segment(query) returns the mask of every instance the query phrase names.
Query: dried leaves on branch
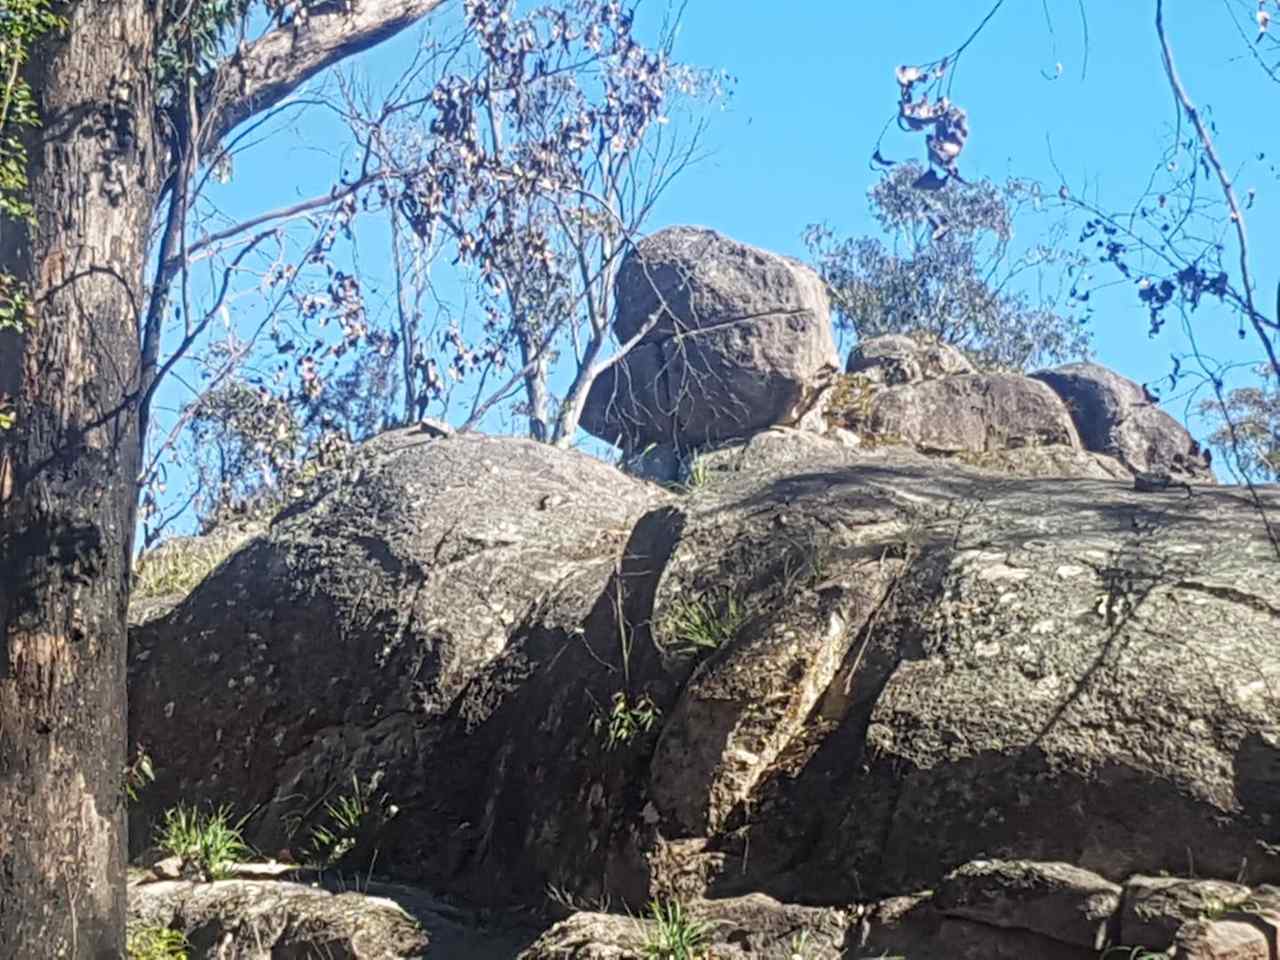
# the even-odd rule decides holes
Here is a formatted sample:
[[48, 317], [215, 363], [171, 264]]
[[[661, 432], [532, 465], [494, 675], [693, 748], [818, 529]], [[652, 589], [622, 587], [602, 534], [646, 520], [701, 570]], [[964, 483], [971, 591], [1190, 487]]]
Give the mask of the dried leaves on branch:
[[[532, 438], [562, 444], [573, 442], [583, 402], [594, 379], [629, 348], [612, 338], [613, 277], [622, 255], [646, 227], [653, 205], [672, 179], [696, 159], [704, 109], [725, 96], [727, 77], [677, 64], [671, 54], [672, 20], [645, 31], [655, 42], [641, 41], [632, 10], [613, 0], [568, 0], [524, 12], [515, 3], [468, 0], [456, 35], [426, 44], [382, 98], [368, 92], [353, 77], [342, 81], [339, 111], [355, 144], [332, 193], [242, 223], [196, 233], [187, 253], [218, 263], [253, 228], [268, 235], [263, 251], [241, 269], [244, 301], [213, 340], [214, 327], [204, 326], [192, 363], [208, 403], [196, 397], [169, 418], [170, 453], [177, 454], [181, 429], [217, 421], [224, 401], [288, 410], [298, 428], [281, 429], [294, 446], [290, 458], [278, 449], [259, 411], [226, 422], [236, 436], [185, 451], [188, 459], [229, 444], [236, 462], [263, 488], [313, 459], [325, 436], [348, 443], [384, 426], [431, 414], [471, 429], [499, 415], [519, 417]], [[395, 292], [376, 300], [361, 265], [361, 249], [381, 246], [375, 227], [386, 226]], [[259, 495], [224, 485], [218, 463], [203, 466], [202, 517]]]
[[532, 438], [560, 444], [572, 442], [589, 385], [622, 351], [609, 348], [613, 276], [623, 253], [644, 228], [655, 201], [672, 179], [695, 159], [701, 125], [687, 108], [713, 101], [724, 93], [724, 77], [679, 65], [670, 56], [670, 25], [651, 46], [638, 39], [632, 12], [613, 0], [580, 0], [519, 15], [511, 2], [468, 2], [467, 27], [475, 44], [420, 98], [358, 118], [358, 130], [384, 169], [404, 172], [380, 190], [392, 217], [404, 220], [421, 246], [449, 249], [476, 297], [478, 318], [456, 317], [432, 342], [407, 332], [415, 351], [405, 375], [415, 375], [414, 406], [446, 413], [454, 386], [472, 382], [471, 406], [458, 416], [464, 429], [476, 426], [491, 410], [518, 395], [513, 411], [526, 420]]
[[[872, 209], [886, 239], [868, 237], [839, 239], [827, 225], [810, 225], [804, 238], [832, 295], [837, 327], [861, 339], [888, 333], [921, 332], [975, 354], [984, 364], [1020, 368], [1080, 357], [1088, 353], [1087, 305], [1071, 301], [1060, 287], [1080, 265], [1080, 257], [1063, 251], [1052, 235], [1040, 244], [1013, 246], [1015, 221], [1034, 217], [1041, 203], [1035, 185], [1014, 180], [1000, 186], [987, 180], [968, 183], [953, 180], [935, 191], [919, 188], [923, 168], [911, 163], [895, 166], [869, 193]], [[1034, 302], [1026, 291], [1030, 277], [1042, 295]]]

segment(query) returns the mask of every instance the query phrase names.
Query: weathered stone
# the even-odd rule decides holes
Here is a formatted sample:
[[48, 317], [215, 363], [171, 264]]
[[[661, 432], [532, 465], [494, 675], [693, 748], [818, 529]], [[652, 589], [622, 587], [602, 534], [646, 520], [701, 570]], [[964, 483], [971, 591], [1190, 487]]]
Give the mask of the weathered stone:
[[1026, 930], [1003, 928], [946, 915], [939, 910], [931, 894], [892, 897], [870, 906], [856, 925], [856, 935], [850, 938], [848, 957], [864, 958], [899, 957], [924, 960], [988, 960], [1097, 960], [1098, 951], [1061, 942]]
[[418, 420], [415, 428], [417, 432], [434, 439], [444, 439], [454, 435], [455, 431], [453, 427], [445, 421], [430, 417], [423, 417]]
[[1047, 384], [1064, 400], [1087, 449], [1115, 457], [1133, 472], [1166, 472], [1194, 482], [1213, 482], [1213, 475], [1198, 444], [1178, 421], [1153, 404], [1140, 385], [1103, 366], [1080, 361], [1031, 375]]
[[[1255, 840], [1277, 840], [1267, 791], [1275, 791], [1278, 751], [1270, 732], [1280, 721], [1280, 705], [1267, 693], [1280, 681], [1279, 576], [1265, 532], [1243, 498], [1229, 491], [1158, 503], [1114, 481], [981, 479], [981, 474], [889, 454], [874, 462], [842, 450], [847, 466], [838, 468], [816, 439], [793, 437], [801, 459], [787, 468], [780, 434], [767, 461], [775, 478], [763, 492], [736, 494], [758, 511], [766, 501], [780, 504], [774, 525], [781, 534], [815, 513], [840, 530], [876, 530], [882, 546], [893, 536], [871, 506], [878, 490], [889, 489], [920, 518], [905, 550], [913, 559], [896, 581], [894, 610], [880, 609], [872, 637], [855, 645], [808, 719], [739, 805], [747, 825], [727, 820], [718, 846], [730, 864], [750, 848], [745, 876], [727, 868], [712, 890], [719, 894], [759, 888], [787, 900], [822, 891], [834, 898], [930, 886], [948, 869], [981, 856], [1069, 861], [1115, 882], [1135, 872], [1175, 868], [1189, 856], [1208, 875], [1233, 876], [1244, 860], [1253, 879], [1275, 878], [1280, 862]], [[843, 561], [827, 559], [822, 581], [866, 582]], [[750, 712], [755, 701], [729, 695], [719, 709]], [[725, 471], [712, 488], [726, 498], [740, 473]], [[1160, 531], [1133, 547], [1134, 528]], [[735, 455], [749, 469], [750, 444]], [[684, 811], [701, 801], [683, 797]]]
[[993, 451], [1055, 445], [1078, 449], [1081, 445], [1072, 421], [1059, 398], [1041, 382], [1013, 374], [973, 374], [926, 380], [880, 389], [871, 396], [864, 417], [854, 412], [843, 418], [841, 425], [856, 432], [909, 445], [922, 452], [932, 454], [979, 454]]
[[639, 335], [651, 318], [658, 319], [621, 362], [610, 367], [593, 383], [583, 413], [581, 425], [594, 435], [629, 450], [639, 450], [651, 443], [697, 446], [799, 419], [815, 400], [820, 385], [840, 367], [831, 332], [828, 303], [822, 281], [809, 267], [700, 228], [674, 226], [644, 238], [622, 261], [615, 284], [618, 308], [614, 331], [623, 343]]
[[974, 365], [955, 346], [904, 335], [884, 335], [862, 341], [850, 351], [845, 372], [861, 374], [872, 382], [886, 386], [899, 385], [947, 376], [976, 373]]
[[130, 920], [144, 925], [178, 930], [186, 936], [194, 956], [218, 957], [222, 960], [268, 960], [275, 957], [325, 956], [350, 960], [394, 960], [430, 956], [448, 957], [444, 950], [428, 949], [430, 938], [416, 920], [393, 902], [356, 893], [333, 894], [325, 890], [294, 883], [234, 880], [211, 883], [168, 881], [132, 885], [129, 891]]
[[160, 859], [152, 865], [151, 869], [156, 878], [162, 879], [175, 880], [183, 876], [184, 860], [176, 855]]
[[1056, 444], [1047, 446], [1035, 446], [990, 450], [979, 453], [960, 453], [955, 456], [959, 462], [996, 472], [1006, 476], [1033, 478], [1110, 479], [1132, 481], [1132, 475], [1120, 462], [1109, 456], [1081, 449]]
[[[560, 616], [566, 632], [581, 623], [598, 601], [639, 518], [666, 497], [593, 458], [526, 441], [457, 436], [445, 441], [425, 440], [411, 428], [382, 435], [361, 450], [349, 473], [277, 519], [268, 533], [248, 543], [171, 613], [135, 628], [130, 637], [130, 724], [152, 757], [156, 778], [131, 808], [133, 849], [141, 850], [162, 810], [194, 797], [253, 815], [245, 826], [250, 842], [267, 853], [305, 845], [311, 830], [325, 819], [324, 802], [351, 793], [354, 774], [366, 785], [380, 779], [371, 830], [379, 817], [437, 776], [417, 763], [449, 725], [479, 723], [482, 713], [450, 719], [451, 710], [478, 710], [461, 696], [484, 666], [500, 655], [527, 622], [546, 632]], [[537, 612], [555, 597], [550, 621]], [[553, 641], [526, 637], [524, 646]]]
[[647, 920], [604, 913], [584, 913], [575, 914], [551, 927], [519, 955], [518, 960], [632, 960], [643, 955], [646, 941], [656, 935], [656, 924]]
[[1178, 932], [1173, 956], [1175, 960], [1273, 960], [1277, 956], [1275, 943], [1259, 928], [1243, 920], [1222, 919], [1218, 920], [1200, 920], [1187, 922]]
[[1120, 905], [1121, 887], [1087, 871], [1062, 863], [1015, 861], [972, 861], [947, 875], [936, 889], [935, 904], [942, 913], [999, 927], [1026, 930], [1061, 942], [1101, 951], [1107, 944], [1109, 923]]
[[[1113, 881], [1193, 863], [1203, 875], [1275, 880], [1280, 709], [1270, 692], [1280, 681], [1280, 570], [1250, 498], [1226, 488], [1161, 499], [1116, 481], [1015, 479], [887, 447], [855, 452], [821, 436], [773, 428], [734, 448], [705, 454], [710, 479], [690, 496], [671, 496], [578, 455], [515, 441], [463, 436], [413, 447], [401, 431], [373, 443], [358, 474], [315, 496], [229, 560], [170, 616], [133, 631], [133, 738], [162, 744], [151, 811], [192, 796], [254, 810], [249, 840], [267, 851], [298, 843], [291, 814], [343, 790], [355, 771], [400, 811], [370, 832], [380, 869], [487, 900], [536, 899], [550, 883], [584, 899], [607, 896], [636, 908], [668, 884], [686, 896], [763, 892], [780, 899], [842, 903], [930, 886], [974, 858], [1070, 862]], [[680, 624], [701, 609], [701, 641]]]
[[1119, 942], [1144, 945], [1156, 949], [1165, 949], [1172, 944], [1178, 931], [1185, 922], [1239, 907], [1251, 898], [1250, 889], [1242, 885], [1218, 880], [1196, 880], [1165, 876], [1134, 875], [1125, 880], [1122, 907], [1120, 914]]
[[[847, 916], [843, 911], [783, 904], [760, 894], [722, 900], [693, 902], [679, 907], [691, 924], [699, 924], [706, 935], [700, 947], [717, 960], [790, 960], [797, 955], [807, 960], [841, 960], [845, 955]], [[668, 956], [645, 949], [650, 945], [655, 949], [662, 944], [658, 924], [647, 916], [635, 918], [601, 913], [578, 913], [551, 928], [521, 954], [519, 960], [630, 960], [645, 956]], [[696, 949], [691, 956], [704, 955]]]

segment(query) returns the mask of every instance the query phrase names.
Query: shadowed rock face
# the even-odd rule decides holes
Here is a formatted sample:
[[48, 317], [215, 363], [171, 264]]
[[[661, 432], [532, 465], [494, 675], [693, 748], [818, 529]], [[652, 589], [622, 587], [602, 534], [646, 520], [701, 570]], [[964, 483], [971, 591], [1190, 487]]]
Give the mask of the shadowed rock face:
[[[133, 831], [178, 798], [232, 803], [248, 814], [248, 839], [267, 852], [294, 846], [355, 772], [393, 806], [365, 838], [381, 870], [490, 900], [539, 899], [549, 883], [584, 897], [608, 895], [637, 905], [657, 891], [692, 896], [763, 892], [783, 900], [838, 903], [929, 887], [951, 869], [979, 857], [1065, 861], [1115, 883], [1136, 872], [1182, 871], [1190, 854], [1200, 876], [1276, 880], [1274, 799], [1280, 786], [1280, 563], [1247, 496], [1229, 487], [1149, 494], [1117, 481], [1013, 479], [891, 448], [856, 454], [817, 435], [774, 429], [710, 458], [706, 485], [683, 498], [661, 493], [584, 456], [519, 441], [465, 436], [423, 442], [405, 430], [374, 440], [355, 466], [226, 561], [185, 602], [130, 634], [131, 738], [151, 748], [159, 780], [144, 792]], [[1280, 508], [1280, 493], [1264, 488], [1263, 503]]]
[[430, 751], [465, 689], [483, 666], [509, 651], [509, 637], [539, 609], [538, 629], [569, 632], [586, 618], [639, 518], [663, 497], [595, 459], [526, 441], [466, 437], [432, 440], [411, 429], [386, 434], [369, 444], [348, 470], [234, 554], [173, 611], [134, 628], [130, 636], [131, 727], [153, 756], [158, 778], [133, 814], [134, 849], [146, 843], [148, 821], [171, 804], [192, 797], [223, 798], [248, 813], [254, 842], [266, 852], [298, 846], [324, 804], [350, 786], [352, 771], [364, 777], [417, 776], [416, 758]]
[[815, 272], [798, 262], [742, 244], [707, 229], [675, 226], [647, 237], [621, 262], [615, 286], [618, 306], [614, 332], [623, 344], [640, 334], [651, 317], [658, 320], [621, 363], [609, 368], [591, 387], [581, 425], [595, 436], [637, 451], [654, 442], [686, 447], [736, 437], [799, 417], [824, 377], [839, 369], [824, 286]]
[[1198, 444], [1178, 421], [1150, 402], [1140, 385], [1098, 364], [1080, 361], [1031, 375], [1050, 386], [1064, 401], [1088, 450], [1114, 456], [1133, 472], [1166, 472], [1189, 481], [1214, 482], [1205, 456]]

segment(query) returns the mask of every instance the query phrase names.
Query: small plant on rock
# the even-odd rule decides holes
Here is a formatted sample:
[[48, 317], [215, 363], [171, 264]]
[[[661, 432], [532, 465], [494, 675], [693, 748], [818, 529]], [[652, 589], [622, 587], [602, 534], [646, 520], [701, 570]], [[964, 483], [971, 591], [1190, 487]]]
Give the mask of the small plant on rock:
[[130, 924], [127, 929], [126, 950], [127, 960], [187, 960], [189, 945], [184, 935], [179, 931], [156, 925]]
[[673, 642], [675, 652], [682, 655], [694, 655], [716, 650], [733, 638], [747, 619], [745, 606], [741, 599], [731, 593], [719, 600], [706, 596], [691, 599], [679, 598], [671, 605], [664, 619], [664, 632]]
[[604, 736], [606, 749], [611, 751], [615, 748], [629, 744], [638, 736], [652, 731], [662, 713], [648, 694], [641, 694], [633, 700], [626, 692], [620, 690], [613, 695], [611, 709], [608, 715], [598, 714], [593, 721], [593, 728], [598, 735]]
[[339, 861], [354, 848], [372, 810], [371, 800], [375, 785], [374, 781], [363, 786], [357, 776], [353, 775], [351, 793], [342, 795], [335, 801], [327, 801], [324, 808], [326, 820], [312, 829], [310, 859], [322, 868], [331, 866]]
[[808, 930], [804, 930], [792, 937], [788, 945], [788, 960], [811, 960], [812, 947]]
[[709, 955], [707, 948], [712, 929], [709, 923], [690, 917], [678, 901], [661, 902], [655, 898], [650, 905], [651, 918], [654, 923], [642, 948], [643, 956], [648, 960], [705, 960]]
[[129, 802], [137, 802], [141, 790], [155, 780], [155, 774], [151, 759], [144, 746], [139, 745], [131, 762], [124, 769], [124, 788]]
[[208, 880], [226, 879], [231, 866], [246, 859], [251, 851], [240, 836], [244, 820], [233, 823], [230, 818], [230, 807], [224, 806], [210, 813], [202, 813], [195, 806], [180, 805], [165, 812], [159, 839], [159, 847], [168, 854], [196, 866]]
[[711, 482], [710, 470], [705, 457], [696, 455], [689, 465], [687, 475], [684, 481], [680, 486], [680, 490], [685, 493], [694, 493], [707, 488]]

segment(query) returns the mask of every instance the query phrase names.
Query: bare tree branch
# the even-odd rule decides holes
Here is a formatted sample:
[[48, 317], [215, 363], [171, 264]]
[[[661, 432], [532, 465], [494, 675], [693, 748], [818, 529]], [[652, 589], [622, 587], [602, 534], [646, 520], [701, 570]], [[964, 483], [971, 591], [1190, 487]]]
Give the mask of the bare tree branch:
[[1249, 261], [1249, 246], [1245, 220], [1237, 199], [1232, 182], [1224, 167], [1212, 138], [1197, 108], [1191, 100], [1178, 74], [1163, 22], [1164, 1], [1156, 0], [1156, 29], [1161, 45], [1164, 68], [1173, 93], [1181, 108], [1192, 122], [1207, 159], [1218, 179], [1238, 241], [1242, 291], [1245, 309], [1250, 323], [1263, 346], [1273, 370], [1280, 376], [1280, 360], [1265, 327], [1280, 322], [1280, 317], [1269, 323], [1256, 307], [1254, 301], [1254, 283]]
[[[186, 261], [191, 263], [196, 254], [207, 248], [248, 232], [269, 222], [293, 219], [314, 210], [330, 206], [379, 181], [402, 175], [391, 171], [380, 171], [338, 188], [334, 188], [328, 193], [312, 197], [274, 210], [268, 211], [203, 237], [198, 241], [188, 244], [186, 250]], [[183, 258], [176, 254], [165, 262], [174, 270], [181, 269]]]
[[205, 85], [201, 98], [209, 113], [204, 125], [211, 146], [243, 121], [278, 104], [308, 80], [331, 65], [370, 48], [409, 27], [445, 4], [448, 0], [337, 0], [317, 8], [311, 8], [307, 17], [281, 25], [237, 52], [221, 65]]

